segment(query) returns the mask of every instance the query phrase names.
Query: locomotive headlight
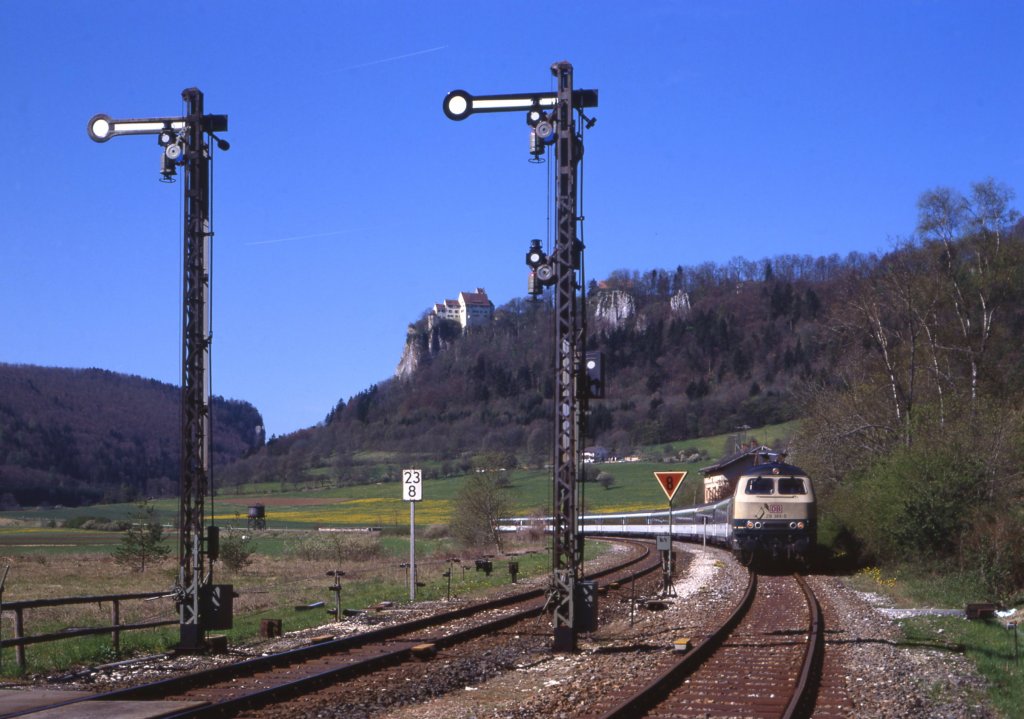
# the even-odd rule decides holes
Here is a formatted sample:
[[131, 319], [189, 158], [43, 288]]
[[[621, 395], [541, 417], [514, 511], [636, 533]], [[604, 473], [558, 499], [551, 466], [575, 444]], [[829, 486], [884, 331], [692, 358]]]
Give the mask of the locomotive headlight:
[[802, 530], [803, 529], [805, 528], [805, 522], [801, 521], [797, 522], [797, 528]]
[[747, 520], [746, 525], [747, 528], [750, 529], [754, 527], [754, 524], [752, 520]]

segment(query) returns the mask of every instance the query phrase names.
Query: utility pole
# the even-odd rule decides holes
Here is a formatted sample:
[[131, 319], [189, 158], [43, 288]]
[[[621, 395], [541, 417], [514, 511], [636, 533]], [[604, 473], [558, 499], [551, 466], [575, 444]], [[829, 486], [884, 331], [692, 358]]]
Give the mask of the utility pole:
[[553, 607], [554, 651], [574, 652], [580, 621], [576, 611], [578, 586], [582, 579], [582, 541], [578, 532], [577, 492], [582, 418], [588, 384], [584, 382], [585, 316], [580, 307], [585, 298], [577, 295], [578, 291], [585, 291], [579, 278], [582, 268], [583, 246], [577, 235], [577, 173], [583, 145], [574, 121], [574, 113], [597, 106], [597, 90], [573, 90], [573, 65], [563, 61], [550, 66], [557, 83], [557, 92], [475, 96], [458, 89], [447, 94], [442, 108], [451, 120], [463, 120], [472, 113], [526, 111], [531, 133], [530, 154], [539, 159], [547, 146], [554, 145], [556, 161], [556, 216], [557, 238], [552, 256], [545, 255], [538, 239], [532, 242], [526, 257], [530, 272], [529, 293], [541, 295], [543, 286], [554, 286], [555, 316], [555, 434], [553, 465], [552, 568], [549, 605]]
[[227, 131], [227, 115], [204, 115], [202, 91], [190, 87], [181, 93], [187, 107], [186, 116], [116, 120], [101, 114], [90, 119], [87, 132], [95, 142], [104, 142], [117, 135], [156, 134], [161, 148], [161, 181], [174, 182], [177, 167], [184, 168], [184, 226], [181, 380], [181, 431], [179, 501], [179, 572], [174, 591], [180, 619], [180, 652], [195, 652], [206, 648], [206, 630], [231, 628], [232, 591], [230, 585], [212, 585], [212, 562], [218, 557], [218, 527], [204, 528], [205, 500], [210, 490], [211, 466], [210, 350], [211, 346], [209, 287], [212, 231], [210, 221], [210, 165], [212, 152], [206, 136], [216, 140], [219, 149], [227, 150], [229, 145], [213, 133]]

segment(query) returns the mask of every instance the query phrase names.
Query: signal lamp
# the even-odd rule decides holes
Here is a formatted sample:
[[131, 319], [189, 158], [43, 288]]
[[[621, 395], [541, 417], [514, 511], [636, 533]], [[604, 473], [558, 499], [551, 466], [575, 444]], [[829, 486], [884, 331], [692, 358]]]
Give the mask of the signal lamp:
[[546, 263], [536, 267], [535, 273], [538, 280], [542, 285], [546, 286], [555, 283], [555, 271], [553, 265]]
[[530, 247], [526, 255], [526, 264], [532, 269], [536, 270], [538, 267], [546, 262], [547, 258], [541, 247], [541, 239], [532, 239], [530, 242]]
[[605, 378], [603, 360], [603, 353], [594, 351], [596, 352], [587, 352], [585, 359], [585, 368], [587, 393], [590, 398], [601, 399], [605, 397]]
[[540, 140], [546, 143], [552, 140], [554, 133], [554, 125], [546, 119], [541, 119], [534, 127], [535, 133]]

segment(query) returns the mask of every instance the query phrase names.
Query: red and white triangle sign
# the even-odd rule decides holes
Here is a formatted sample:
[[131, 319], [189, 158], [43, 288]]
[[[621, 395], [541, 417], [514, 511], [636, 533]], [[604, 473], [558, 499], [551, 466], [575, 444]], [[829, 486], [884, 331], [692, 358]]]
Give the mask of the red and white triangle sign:
[[687, 474], [687, 471], [667, 471], [663, 472], [654, 472], [655, 477], [661, 486], [667, 497], [670, 502]]

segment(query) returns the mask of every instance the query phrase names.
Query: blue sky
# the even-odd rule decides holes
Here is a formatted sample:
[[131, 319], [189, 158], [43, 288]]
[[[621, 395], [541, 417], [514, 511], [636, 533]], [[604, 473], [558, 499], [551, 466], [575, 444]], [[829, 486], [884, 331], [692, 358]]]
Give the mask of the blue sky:
[[391, 376], [401, 354], [406, 327], [434, 303], [480, 286], [500, 305], [526, 292], [525, 252], [531, 237], [548, 237], [547, 165], [528, 164], [528, 130], [520, 113], [483, 115], [452, 123], [440, 111], [444, 94], [457, 87], [479, 95], [552, 90], [551, 63], [564, 59], [574, 63], [576, 87], [600, 90], [597, 124], [586, 136], [584, 213], [588, 276], [748, 257], [882, 251], [915, 229], [917, 196], [940, 184], [962, 189], [989, 176], [1024, 190], [1024, 55], [1020, 51], [1024, 4], [1016, 2], [764, 2], [520, 2], [182, 1], [171, 3], [0, 0], [0, 64], [5, 80], [0, 103], [0, 269], [0, 362], [107, 369], [179, 382], [181, 186], [158, 183], [159, 150], [153, 137], [119, 137], [101, 145], [88, 140], [86, 121], [100, 111], [116, 118], [181, 115], [181, 90], [195, 85], [205, 92], [207, 112], [229, 115], [231, 151], [216, 155], [214, 170], [214, 393], [250, 401], [262, 411], [269, 434], [281, 434], [316, 424], [337, 401]]

